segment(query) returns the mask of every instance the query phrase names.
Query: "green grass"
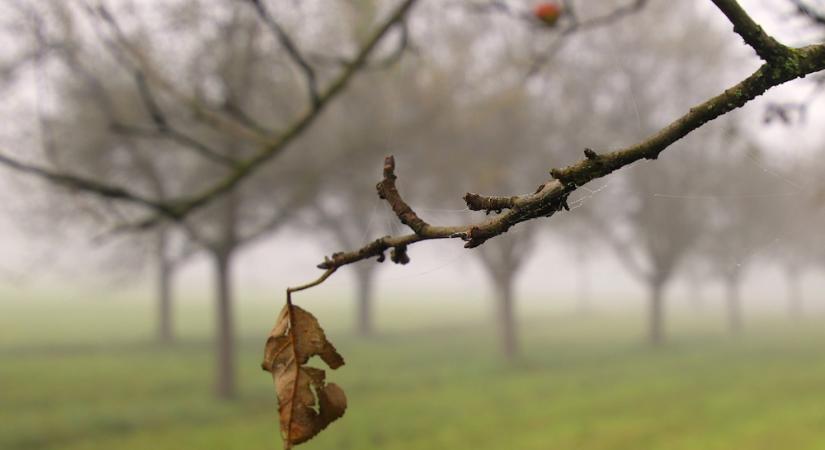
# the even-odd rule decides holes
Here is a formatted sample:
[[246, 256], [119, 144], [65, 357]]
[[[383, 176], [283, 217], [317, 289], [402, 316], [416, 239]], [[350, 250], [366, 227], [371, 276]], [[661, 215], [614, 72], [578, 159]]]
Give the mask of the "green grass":
[[[727, 337], [717, 319], [711, 325], [688, 319], [671, 322], [671, 342], [656, 351], [643, 345], [640, 319], [631, 314], [579, 318], [559, 313], [546, 313], [523, 319], [524, 358], [514, 367], [507, 367], [498, 359], [495, 330], [482, 321], [484, 308], [468, 315], [434, 307], [396, 304], [380, 311], [385, 331], [374, 341], [359, 340], [347, 332], [349, 311], [320, 303], [312, 306], [349, 364], [327, 376], [347, 389], [350, 407], [345, 416], [302, 449], [706, 449], [825, 449], [825, 328], [814, 322], [799, 326], [764, 319], [739, 338]], [[209, 339], [210, 308], [187, 302], [178, 308], [182, 341], [169, 350], [151, 344], [151, 307], [126, 299], [56, 301], [32, 298], [0, 302], [0, 449], [246, 450], [279, 448], [274, 393], [269, 375], [259, 369], [263, 340], [278, 307], [261, 303], [244, 304], [240, 311], [239, 401], [219, 403], [210, 397], [213, 364]], [[426, 311], [439, 317], [429, 321]]]

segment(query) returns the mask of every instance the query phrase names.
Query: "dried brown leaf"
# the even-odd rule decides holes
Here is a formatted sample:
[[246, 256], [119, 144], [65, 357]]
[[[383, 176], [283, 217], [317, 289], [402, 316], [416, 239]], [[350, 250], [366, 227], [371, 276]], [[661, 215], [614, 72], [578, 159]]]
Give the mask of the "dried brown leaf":
[[286, 448], [302, 443], [312, 438], [334, 421], [344, 415], [347, 406], [346, 397], [342, 389], [334, 383], [325, 383], [325, 371], [305, 365], [311, 357], [317, 355], [332, 369], [336, 369], [344, 364], [343, 358], [327, 339], [316, 318], [310, 313], [288, 302], [281, 311], [266, 343], [262, 368], [272, 373], [279, 402], [279, 410], [281, 433]]

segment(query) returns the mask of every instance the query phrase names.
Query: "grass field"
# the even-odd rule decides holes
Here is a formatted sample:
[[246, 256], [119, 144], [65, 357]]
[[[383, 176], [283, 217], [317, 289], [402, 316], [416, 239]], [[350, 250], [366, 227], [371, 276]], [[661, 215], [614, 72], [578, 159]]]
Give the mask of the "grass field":
[[[349, 311], [321, 305], [314, 308], [349, 364], [328, 376], [346, 389], [351, 407], [344, 418], [302, 448], [309, 449], [789, 449], [825, 449], [825, 327], [814, 321], [798, 326], [778, 320], [762, 320], [737, 339], [726, 336], [720, 324], [706, 325], [694, 318], [671, 321], [671, 343], [657, 351], [643, 345], [639, 317], [605, 313], [585, 318], [559, 313], [532, 314], [523, 320], [524, 359], [516, 367], [506, 368], [497, 357], [494, 331], [481, 319], [486, 315], [438, 311], [441, 321], [427, 320], [427, 308], [403, 306], [381, 310], [384, 329], [375, 341], [361, 341], [347, 332]], [[134, 301], [32, 300], [0, 302], [0, 449], [118, 450], [243, 449], [280, 449], [271, 378], [259, 368], [263, 339], [278, 307], [256, 303], [239, 308], [241, 399], [230, 404], [211, 400], [210, 308], [192, 303], [179, 307], [181, 342], [168, 350], [151, 344], [151, 307]]]

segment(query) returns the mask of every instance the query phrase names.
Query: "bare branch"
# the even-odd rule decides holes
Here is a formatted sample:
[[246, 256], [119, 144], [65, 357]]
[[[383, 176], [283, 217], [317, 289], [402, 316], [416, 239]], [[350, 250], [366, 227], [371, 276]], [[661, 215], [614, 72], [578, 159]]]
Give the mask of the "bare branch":
[[171, 218], [180, 218], [179, 212], [170, 204], [149, 199], [117, 185], [103, 183], [87, 178], [66, 173], [58, 172], [34, 165], [22, 162], [0, 153], [0, 164], [4, 165], [17, 171], [33, 175], [57, 185], [72, 189], [90, 192], [105, 198], [120, 200], [147, 207]]
[[736, 0], [712, 0], [717, 7], [728, 19], [734, 25], [734, 32], [740, 35], [749, 46], [753, 48], [760, 58], [768, 62], [787, 58], [791, 50], [766, 33], [759, 24], [756, 23], [738, 3]]
[[[382, 58], [378, 59], [370, 60], [364, 63], [363, 70], [381, 70], [388, 69], [401, 60], [405, 52], [409, 52], [415, 53], [416, 49], [411, 41], [409, 28], [406, 22], [401, 22], [397, 25], [400, 30], [400, 35], [397, 43], [391, 52]], [[343, 67], [349, 66], [353, 63], [353, 59], [346, 57], [329, 55], [317, 52], [310, 52], [307, 56], [317, 64], [322, 64]]]
[[612, 11], [600, 16], [580, 22], [576, 20], [576, 27], [580, 30], [596, 28], [614, 23], [626, 16], [639, 12], [646, 6], [648, 0], [634, 0], [634, 1], [626, 5], [618, 7]]
[[585, 159], [576, 164], [551, 171], [552, 179], [542, 184], [534, 194], [509, 197], [487, 197], [476, 194], [465, 194], [465, 201], [471, 210], [487, 210], [508, 209], [508, 211], [484, 222], [476, 224], [456, 226], [435, 226], [423, 221], [401, 197], [395, 186], [394, 161], [391, 156], [385, 161], [384, 178], [377, 186], [380, 196], [388, 201], [399, 219], [413, 230], [413, 234], [398, 236], [386, 236], [375, 240], [358, 250], [336, 253], [317, 266], [327, 270], [377, 256], [379, 262], [384, 260], [384, 251], [394, 249], [393, 262], [408, 263], [407, 246], [416, 242], [431, 239], [460, 238], [466, 242], [465, 247], [470, 248], [483, 244], [486, 240], [502, 234], [515, 224], [540, 217], [548, 217], [565, 208], [568, 195], [578, 187], [641, 159], [656, 159], [660, 153], [675, 142], [706, 123], [743, 105], [774, 86], [825, 69], [825, 45], [815, 45], [793, 50], [783, 59], [769, 61], [746, 79], [720, 94], [690, 109], [687, 113], [644, 141], [626, 148], [600, 155], [591, 149], [585, 149]]
[[132, 74], [138, 89], [139, 96], [156, 128], [155, 130], [148, 130], [122, 123], [117, 117], [116, 109], [110, 95], [101, 79], [93, 74], [89, 69], [82, 64], [77, 54], [77, 49], [71, 45], [48, 42], [39, 29], [36, 34], [41, 48], [36, 51], [39, 55], [51, 50], [57, 54], [58, 59], [79, 76], [88, 90], [100, 111], [112, 121], [111, 129], [115, 132], [136, 136], [160, 138], [167, 138], [183, 146], [194, 150], [205, 158], [222, 165], [233, 167], [235, 163], [233, 159], [226, 156], [180, 131], [172, 126], [168, 118], [159, 106], [143, 73], [139, 70], [133, 70]]
[[136, 46], [128, 38], [113, 15], [102, 4], [88, 12], [102, 19], [109, 27], [114, 35], [115, 43], [105, 38], [99, 30], [95, 29], [101, 37], [104, 47], [118, 63], [135, 76], [136, 82], [142, 82], [147, 86], [157, 87], [181, 104], [191, 109], [195, 114], [197, 118], [205, 123], [231, 135], [259, 145], [267, 145], [272, 143], [274, 138], [271, 134], [262, 134], [261, 130], [250, 127], [233, 117], [215, 109], [196, 98], [181, 92], [173, 83], [166, 79], [155, 63]]
[[[371, 54], [389, 31], [402, 22], [417, 0], [403, 0], [361, 46], [356, 56], [319, 95], [319, 105], [298, 116], [284, 132], [274, 139], [262, 138], [258, 133], [253, 141], [266, 143], [256, 153], [246, 160], [235, 162], [231, 173], [197, 195], [172, 200], [156, 201], [138, 195], [122, 187], [78, 176], [55, 172], [27, 164], [7, 156], [0, 156], [0, 164], [65, 186], [110, 198], [117, 198], [146, 206], [157, 213], [141, 221], [120, 226], [117, 231], [147, 229], [160, 223], [166, 218], [179, 220], [230, 191], [270, 159], [283, 151], [317, 119], [324, 107], [339, 95], [348, 85], [351, 80], [367, 63]], [[200, 112], [208, 113], [200, 103], [183, 96], [160, 77], [156, 70], [134, 49], [125, 41], [126, 48], [132, 57], [138, 58], [141, 63], [136, 70], [151, 69], [142, 72], [148, 82], [152, 81], [181, 101]], [[115, 27], [116, 25], [111, 15], [103, 8], [98, 12]]]
[[[181, 214], [185, 215], [207, 204], [216, 198], [228, 192], [267, 161], [280, 153], [296, 138], [316, 120], [326, 105], [340, 94], [359, 70], [364, 66], [370, 56], [384, 36], [396, 25], [402, 22], [417, 0], [404, 0], [372, 34], [363, 45], [355, 58], [326, 88], [319, 96], [319, 106], [309, 110], [297, 118], [290, 127], [271, 143], [263, 147], [255, 154], [244, 161], [239, 162], [236, 170], [204, 191], [183, 203]], [[159, 221], [160, 217], [151, 217], [134, 225], [139, 228], [151, 226]]]
[[253, 118], [236, 103], [230, 99], [222, 105], [223, 111], [248, 127], [256, 130], [263, 135], [274, 135], [274, 132], [263, 125]]
[[301, 204], [305, 204], [309, 197], [315, 191], [305, 191], [292, 197], [266, 220], [251, 230], [238, 237], [238, 246], [248, 246], [254, 242], [261, 239], [288, 220], [290, 216]]
[[499, 213], [503, 210], [512, 208], [517, 197], [484, 196], [472, 193], [467, 193], [463, 198], [468, 208], [473, 211], [486, 211], [488, 214], [493, 211]]
[[641, 11], [647, 3], [647, 0], [633, 0], [633, 2], [615, 9], [603, 15], [580, 21], [573, 7], [572, 2], [568, 1], [564, 1], [566, 14], [570, 19], [567, 26], [560, 31], [558, 37], [547, 50], [534, 60], [527, 74], [528, 77], [535, 75], [539, 70], [543, 66], [549, 61], [559, 52], [569, 37], [578, 32], [582, 31], [586, 31], [613, 24], [624, 17]]
[[[566, 0], [563, 7], [564, 14], [568, 19], [569, 24], [558, 32], [563, 35], [569, 35], [576, 31], [589, 29], [611, 24], [628, 15], [638, 12], [647, 4], [648, 0], [633, 0], [627, 4], [619, 6], [605, 14], [582, 21], [577, 16], [572, 1]], [[455, 4], [474, 12], [487, 13], [499, 13], [515, 19], [522, 20], [542, 28], [547, 28], [542, 24], [536, 25], [537, 19], [531, 13], [521, 10], [515, 10], [505, 3], [500, 1], [493, 0], [485, 3], [472, 3], [456, 2]]]
[[798, 13], [808, 18], [808, 19], [821, 26], [825, 26], [825, 17], [822, 13], [815, 10], [814, 7], [808, 5], [802, 0], [789, 0], [795, 7], [797, 9]]
[[[605, 14], [585, 20], [579, 20], [572, 1], [564, 0], [563, 5], [564, 15], [567, 19], [563, 25], [559, 25], [556, 29], [557, 37], [543, 53], [534, 59], [527, 73], [527, 77], [532, 77], [561, 50], [567, 39], [576, 33], [611, 25], [626, 16], [640, 12], [649, 0], [633, 0], [628, 4], [619, 6]], [[538, 20], [529, 12], [522, 10], [515, 10], [503, 1], [494, 0], [482, 3], [467, 3], [462, 1], [453, 3], [474, 12], [503, 14], [514, 19], [523, 21], [543, 31], [548, 30], [545, 24], [537, 24]]]
[[[158, 134], [193, 150], [205, 158], [222, 165], [233, 167], [237, 164], [235, 159], [227, 156], [179, 130], [173, 126], [157, 102], [143, 73], [137, 70], [134, 75], [140, 97], [156, 128]], [[115, 125], [114, 130], [128, 131], [130, 127], [126, 126], [119, 128]]]
[[300, 69], [303, 73], [307, 86], [311, 107], [317, 109], [320, 105], [320, 100], [318, 90], [317, 78], [314, 70], [301, 53], [292, 39], [271, 15], [264, 5], [262, 0], [247, 0], [255, 9], [259, 16], [275, 36], [290, 58]]
[[[771, 53], [771, 58], [753, 74], [733, 87], [697, 106], [649, 138], [633, 146], [600, 155], [591, 151], [586, 154], [587, 158], [574, 165], [550, 171], [554, 179], [548, 181], [534, 194], [514, 196], [508, 211], [490, 220], [473, 225], [451, 226], [433, 226], [420, 219], [401, 198], [394, 186], [394, 167], [391, 160], [385, 175], [383, 196], [389, 201], [397, 215], [416, 232], [410, 235], [379, 238], [361, 249], [347, 253], [337, 253], [318, 266], [330, 269], [374, 256], [381, 258], [387, 249], [392, 249], [394, 262], [405, 263], [409, 260], [406, 254], [407, 245], [423, 240], [451, 238], [460, 238], [466, 242], [465, 247], [472, 248], [524, 221], [551, 215], [565, 206], [567, 196], [578, 187], [641, 159], [654, 159], [673, 143], [709, 121], [743, 105], [773, 87], [825, 69], [825, 44], [799, 48], [782, 47], [787, 51]], [[247, 160], [239, 162], [236, 169], [224, 179], [194, 197], [173, 202], [158, 202], [145, 199], [122, 188], [29, 166], [6, 157], [0, 158], [0, 163], [71, 187], [146, 205], [161, 214], [138, 223], [136, 227], [147, 227], [158, 223], [163, 216], [179, 219], [231, 190], [264, 163], [287, 147], [289, 143], [314, 122], [322, 108], [315, 108], [304, 113], [278, 138]], [[320, 95], [321, 107], [335, 97], [366, 62], [371, 53], [388, 30], [403, 19], [416, 0], [406, 0], [400, 4], [391, 16], [373, 34], [362, 48], [357, 57]], [[733, 22], [745, 28], [747, 36], [754, 36], [749, 30], [750, 18], [743, 19], [735, 2], [714, 0]], [[759, 48], [764, 44], [764, 37], [757, 36], [754, 41]]]
[[436, 239], [459, 238], [466, 242], [464, 248], [472, 248], [483, 244], [486, 240], [504, 233], [516, 224], [540, 217], [548, 217], [560, 210], [566, 208], [566, 200], [573, 187], [564, 186], [558, 180], [551, 180], [546, 183], [535, 193], [518, 196], [514, 196], [510, 210], [491, 219], [476, 224], [453, 226], [433, 226], [422, 220], [402, 198], [395, 185], [395, 164], [393, 156], [388, 156], [385, 160], [383, 180], [377, 185], [378, 195], [387, 201], [400, 221], [412, 229], [414, 234], [395, 237], [387, 236], [376, 240], [358, 250], [347, 253], [335, 253], [317, 267], [327, 269], [334, 268], [372, 257], [377, 257], [383, 262], [385, 250], [392, 249], [391, 258], [393, 262], [405, 264], [410, 261], [405, 251], [408, 245], [419, 241]]
[[161, 127], [150, 129], [124, 124], [116, 121], [111, 123], [110, 128], [113, 132], [136, 137], [156, 139], [168, 139], [192, 150], [199, 154], [205, 158], [221, 165], [231, 167], [235, 166], [236, 160], [220, 153], [216, 150], [201, 142], [171, 127]]
[[311, 288], [318, 285], [322, 283], [330, 276], [336, 271], [336, 268], [329, 268], [317, 279], [309, 283], [295, 287], [291, 287], [287, 289], [287, 293], [288, 297], [291, 293]]
[[632, 275], [642, 280], [650, 279], [652, 276], [652, 271], [647, 269], [642, 262], [639, 261], [638, 254], [634, 251], [634, 247], [629, 239], [624, 238], [614, 231], [613, 225], [600, 220], [590, 220], [589, 225], [595, 228], [595, 232], [599, 233], [608, 243], [614, 249], [615, 253], [625, 265], [624, 268], [628, 270]]
[[386, 200], [395, 214], [399, 218], [401, 222], [411, 228], [417, 234], [424, 235], [430, 230], [430, 225], [423, 221], [402, 198], [395, 185], [396, 176], [394, 172], [395, 168], [394, 156], [389, 156], [385, 158], [383, 173], [383, 180], [378, 183], [376, 187], [380, 198]]
[[59, 53], [60, 60], [80, 76], [101, 112], [111, 119], [111, 131], [134, 136], [168, 139], [195, 151], [205, 158], [222, 165], [234, 167], [235, 160], [223, 154], [172, 126], [168, 118], [159, 106], [153, 95], [144, 75], [139, 71], [134, 71], [133, 76], [138, 87], [138, 93], [156, 129], [145, 129], [123, 123], [118, 119], [111, 97], [100, 79], [91, 73], [81, 62], [71, 47], [52, 45], [51, 47]]
[[656, 159], [659, 153], [675, 142], [706, 123], [741, 106], [766, 92], [770, 88], [794, 79], [825, 69], [825, 45], [815, 45], [793, 50], [785, 59], [766, 63], [746, 79], [716, 96], [690, 109], [687, 113], [644, 141], [628, 148], [588, 158], [574, 165], [561, 169], [555, 169], [550, 173], [557, 179], [580, 186], [594, 179], [599, 178], [640, 159]]

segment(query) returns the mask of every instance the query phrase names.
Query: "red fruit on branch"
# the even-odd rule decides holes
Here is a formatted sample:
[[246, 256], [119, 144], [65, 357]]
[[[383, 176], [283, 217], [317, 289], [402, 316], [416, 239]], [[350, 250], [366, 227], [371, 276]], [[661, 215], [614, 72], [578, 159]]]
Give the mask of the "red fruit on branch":
[[555, 26], [562, 13], [562, 8], [557, 2], [543, 2], [536, 5], [533, 10], [534, 16], [548, 26]]

